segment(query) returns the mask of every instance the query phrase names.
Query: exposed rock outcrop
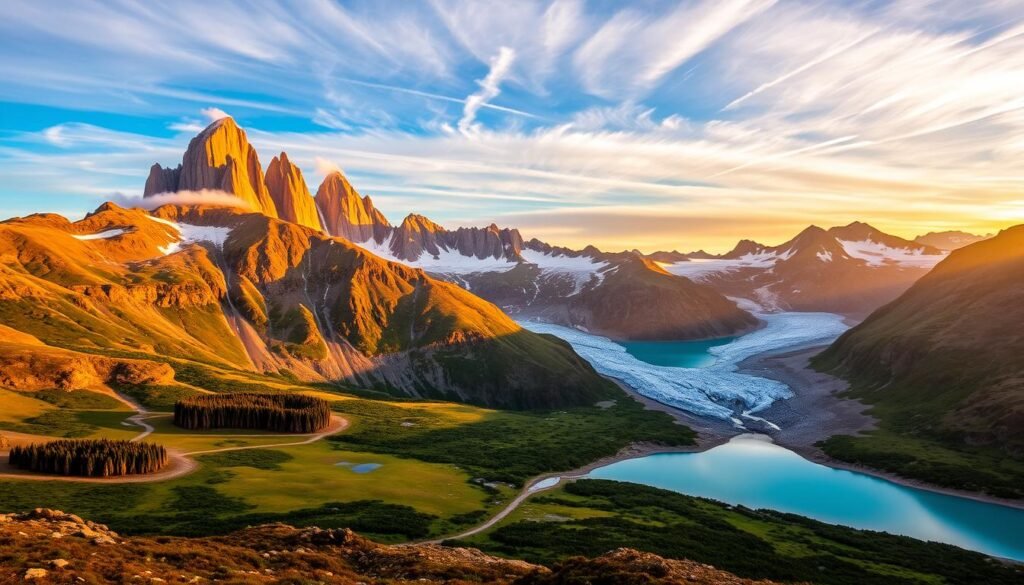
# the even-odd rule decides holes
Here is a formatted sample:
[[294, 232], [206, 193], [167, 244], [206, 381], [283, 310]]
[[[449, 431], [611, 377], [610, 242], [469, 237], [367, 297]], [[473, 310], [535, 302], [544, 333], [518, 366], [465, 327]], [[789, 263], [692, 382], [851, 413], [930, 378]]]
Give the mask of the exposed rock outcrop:
[[390, 234], [391, 226], [381, 212], [375, 208], [369, 196], [364, 197], [359, 194], [339, 170], [327, 175], [319, 187], [315, 196], [315, 201], [322, 214], [327, 233], [333, 236], [342, 237], [354, 243], [360, 243], [370, 241], [383, 242]]
[[281, 152], [279, 156], [273, 158], [267, 169], [265, 180], [270, 195], [273, 200], [281, 219], [318, 230], [323, 231], [316, 203], [310, 194], [300, 169], [291, 162], [285, 152]]
[[703, 564], [685, 560], [671, 560], [630, 549], [618, 549], [595, 559], [572, 558], [551, 569], [523, 561], [494, 557], [475, 549], [426, 544], [395, 546], [377, 544], [346, 529], [295, 528], [279, 524], [259, 526], [220, 537], [200, 538], [166, 537], [123, 537], [103, 526], [60, 511], [40, 509], [28, 513], [0, 515], [0, 541], [9, 547], [25, 543], [0, 568], [0, 582], [21, 582], [29, 573], [46, 582], [52, 577], [59, 582], [159, 582], [192, 583], [219, 581], [237, 583], [287, 583], [312, 581], [337, 585], [401, 583], [420, 583], [426, 585], [485, 583], [497, 585], [551, 585], [573, 583], [630, 583], [652, 585], [769, 585], [768, 581], [747, 580]]
[[214, 122], [191, 140], [180, 165], [175, 169], [166, 169], [155, 164], [151, 169], [144, 192], [144, 198], [166, 192], [211, 190], [220, 190], [234, 195], [246, 202], [252, 210], [274, 217], [278, 217], [277, 208], [268, 191], [257, 153], [249, 143], [246, 134], [229, 116]]

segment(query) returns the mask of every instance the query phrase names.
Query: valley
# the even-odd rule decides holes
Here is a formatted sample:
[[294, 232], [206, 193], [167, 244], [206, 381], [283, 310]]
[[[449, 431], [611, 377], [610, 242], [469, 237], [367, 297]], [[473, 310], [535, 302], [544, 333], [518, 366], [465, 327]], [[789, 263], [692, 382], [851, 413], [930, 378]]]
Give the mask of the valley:
[[[105, 203], [79, 221], [42, 213], [0, 222], [0, 401], [0, 449], [58, 439], [144, 440], [168, 449], [168, 466], [152, 473], [98, 478], [58, 477], [11, 468], [0, 470], [0, 513], [50, 507], [89, 518], [129, 536], [234, 538], [247, 527], [278, 522], [309, 529], [350, 529], [385, 544], [465, 542], [489, 552], [551, 565], [579, 552], [595, 558], [617, 546], [710, 563], [743, 577], [822, 582], [961, 582], [961, 571], [1011, 583], [1020, 568], [990, 568], [982, 553], [1018, 561], [1024, 557], [999, 519], [1019, 515], [1020, 460], [998, 456], [998, 444], [1016, 450], [1014, 387], [983, 393], [962, 423], [934, 402], [928, 411], [948, 427], [937, 434], [904, 413], [917, 378], [906, 378], [903, 391], [875, 393], [888, 380], [874, 365], [871, 329], [899, 327], [902, 335], [882, 334], [887, 343], [934, 329], [887, 323], [931, 283], [959, 278], [961, 271], [993, 271], [984, 248], [1018, 250], [1013, 231], [947, 251], [965, 235], [930, 236], [943, 249], [889, 235], [860, 222], [826, 230], [812, 226], [778, 247], [743, 241], [725, 255], [559, 248], [496, 226], [449, 230], [415, 213], [395, 227], [339, 171], [329, 172], [314, 196], [285, 151], [274, 157], [265, 175], [244, 130], [225, 117], [195, 136], [177, 168], [152, 167], [140, 208]], [[175, 408], [239, 393], [302, 394], [327, 401], [316, 416], [327, 428], [293, 435], [246, 429], [184, 429], [172, 423]], [[877, 537], [910, 556], [881, 555], [873, 562], [852, 550]], [[659, 544], [666, 532], [695, 530], [716, 547], [691, 539], [676, 547]], [[1009, 407], [999, 425], [989, 424], [992, 403]], [[759, 553], [747, 564], [732, 553], [751, 547]], [[1004, 273], [995, 269], [991, 288], [1005, 291]], [[575, 545], [562, 547], [563, 530], [574, 530]], [[897, 484], [817, 464], [883, 476]], [[940, 561], [946, 553], [958, 555], [955, 570]], [[901, 509], [881, 522], [874, 510]], [[836, 493], [845, 494], [843, 506], [827, 505]], [[950, 405], [970, 392], [944, 394]], [[897, 358], [892, 376], [907, 371]]]

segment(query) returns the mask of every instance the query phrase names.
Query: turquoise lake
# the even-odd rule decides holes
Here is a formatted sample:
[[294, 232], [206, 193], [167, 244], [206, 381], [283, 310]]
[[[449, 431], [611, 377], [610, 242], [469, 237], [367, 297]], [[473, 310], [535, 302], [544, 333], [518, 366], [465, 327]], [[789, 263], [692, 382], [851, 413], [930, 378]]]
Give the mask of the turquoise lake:
[[726, 337], [716, 339], [697, 341], [617, 341], [618, 344], [626, 348], [627, 352], [640, 360], [654, 365], [672, 367], [697, 368], [705, 367], [714, 363], [716, 357], [709, 353], [709, 349], [731, 343], [737, 337]]
[[588, 477], [637, 483], [756, 509], [763, 508], [797, 514], [833, 524], [910, 536], [918, 539], [942, 542], [1001, 557], [1024, 561], [1024, 510], [907, 487], [860, 473], [835, 469], [808, 461], [797, 454], [760, 438], [742, 435], [725, 444], [701, 453], [675, 453], [659, 454], [618, 462], [592, 471]]

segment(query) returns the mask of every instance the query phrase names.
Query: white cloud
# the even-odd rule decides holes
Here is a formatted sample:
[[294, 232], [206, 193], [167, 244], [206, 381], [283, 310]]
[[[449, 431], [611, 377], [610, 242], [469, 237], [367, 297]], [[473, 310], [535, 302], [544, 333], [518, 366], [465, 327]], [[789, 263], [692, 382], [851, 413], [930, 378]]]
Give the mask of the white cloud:
[[122, 193], [114, 193], [109, 199], [120, 206], [128, 208], [140, 208], [150, 210], [166, 205], [204, 205], [230, 207], [246, 209], [252, 208], [247, 202], [232, 194], [219, 190], [204, 190], [195, 191], [181, 191], [170, 193], [163, 193], [144, 198], [140, 196], [127, 195]]
[[219, 108], [215, 107], [208, 107], [204, 108], [200, 111], [203, 116], [211, 123], [221, 119], [230, 117], [230, 115], [223, 110]]
[[511, 48], [501, 47], [498, 52], [490, 61], [490, 68], [486, 77], [478, 82], [481, 90], [468, 96], [464, 104], [463, 115], [458, 124], [459, 131], [466, 135], [474, 134], [479, 131], [480, 126], [475, 121], [478, 110], [500, 94], [500, 85], [507, 75], [515, 59], [515, 52]]

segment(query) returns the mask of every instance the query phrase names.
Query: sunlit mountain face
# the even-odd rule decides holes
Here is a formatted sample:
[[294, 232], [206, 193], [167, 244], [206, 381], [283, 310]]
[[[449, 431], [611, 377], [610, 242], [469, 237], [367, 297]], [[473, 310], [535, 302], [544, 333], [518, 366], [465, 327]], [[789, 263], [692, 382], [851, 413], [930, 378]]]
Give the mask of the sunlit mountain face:
[[[496, 225], [519, 228], [531, 238], [574, 248], [729, 251], [741, 237], [775, 246], [811, 224], [834, 226], [861, 220], [905, 240], [930, 232], [992, 233], [1024, 219], [1020, 190], [1024, 40], [1019, 1], [776, 2], [771, 0], [655, 1], [640, 6], [567, 0], [507, 3], [438, 1], [426, 3], [317, 2], [306, 5], [186, 2], [165, 6], [21, 2], [7, 8], [0, 32], [0, 217], [46, 210], [77, 217], [114, 196], [123, 204], [141, 197], [151, 163], [173, 168], [192, 137], [216, 118], [234, 116], [269, 166], [272, 154], [286, 151], [290, 158], [275, 165], [277, 197], [295, 197], [289, 187], [300, 174], [314, 185], [338, 167], [389, 218], [419, 212], [448, 227]], [[311, 206], [292, 219], [312, 225]]]

